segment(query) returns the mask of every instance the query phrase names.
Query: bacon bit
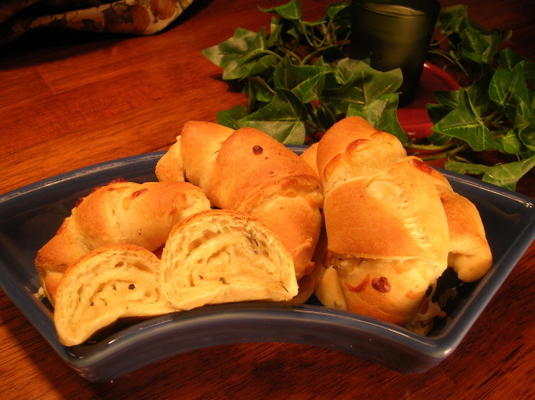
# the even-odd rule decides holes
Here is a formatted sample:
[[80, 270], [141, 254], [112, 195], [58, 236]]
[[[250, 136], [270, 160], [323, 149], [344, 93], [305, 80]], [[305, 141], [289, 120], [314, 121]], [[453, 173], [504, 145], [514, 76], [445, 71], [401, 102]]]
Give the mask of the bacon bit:
[[258, 155], [262, 154], [263, 150], [263, 149], [260, 145], [256, 145], [254, 146], [253, 146], [252, 150], [253, 154]]
[[425, 173], [430, 174], [433, 172], [432, 167], [430, 166], [420, 159], [416, 158], [415, 157], [412, 161], [413, 166]]
[[368, 284], [370, 280], [370, 275], [368, 274], [358, 285], [354, 286], [347, 282], [345, 284], [348, 290], [352, 291], [353, 292], [360, 292], [364, 290]]
[[149, 190], [147, 188], [143, 188], [143, 189], [138, 190], [132, 193], [131, 197], [134, 198], [135, 198], [139, 196], [145, 192]]
[[377, 277], [372, 280], [372, 287], [376, 290], [382, 293], [386, 293], [390, 291], [391, 287], [387, 278], [382, 276], [381, 277]]

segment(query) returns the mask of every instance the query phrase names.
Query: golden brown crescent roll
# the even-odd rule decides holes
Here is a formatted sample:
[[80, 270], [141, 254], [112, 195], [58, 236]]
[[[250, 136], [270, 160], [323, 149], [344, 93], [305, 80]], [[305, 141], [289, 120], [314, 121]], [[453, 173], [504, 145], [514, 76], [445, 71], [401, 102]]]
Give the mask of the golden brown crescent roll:
[[448, 219], [450, 242], [448, 263], [456, 272], [458, 276], [462, 281], [469, 282], [477, 280], [484, 276], [491, 267], [492, 263], [492, 254], [486, 238], [484, 227], [478, 210], [472, 202], [458, 193], [454, 192], [451, 186], [447, 180], [439, 171], [433, 170], [432, 177], [437, 188]]
[[[461, 280], [468, 282], [480, 279], [490, 268], [492, 264], [492, 254], [485, 233], [481, 218], [477, 209], [471, 201], [454, 191], [446, 178], [437, 170], [431, 168], [430, 173], [438, 190], [448, 220], [449, 238], [449, 250], [448, 265], [454, 269]], [[301, 156], [312, 168], [317, 170], [317, 153], [318, 143], [314, 143], [306, 149]], [[360, 125], [363, 121], [353, 121]]]
[[293, 298], [297, 293], [297, 284], [293, 262], [290, 254], [275, 234], [249, 215], [227, 210], [211, 210], [196, 214], [176, 226], [170, 234], [163, 251], [160, 278], [161, 287], [165, 297], [177, 310], [188, 310], [208, 304], [258, 300], [287, 301]]
[[306, 149], [300, 156], [314, 171], [318, 176], [319, 176], [317, 168], [317, 154], [318, 142], [315, 142], [306, 148]]
[[[317, 151], [317, 163], [324, 190], [324, 214], [328, 241], [327, 266], [330, 270], [324, 272], [317, 291], [320, 301], [354, 312], [399, 324], [409, 321], [416, 312], [427, 291], [447, 267], [449, 236], [447, 218], [437, 189], [430, 175], [430, 168], [419, 159], [407, 156], [399, 140], [392, 135], [376, 130], [360, 117], [349, 117], [335, 124], [320, 140]], [[338, 295], [338, 300], [321, 298], [328, 292]]]
[[67, 346], [73, 346], [84, 342], [99, 330], [124, 317], [146, 317], [164, 314], [174, 311], [162, 294], [158, 281], [160, 261], [153, 253], [139, 246], [127, 245], [111, 245], [101, 247], [88, 253], [67, 269], [57, 289], [54, 313], [54, 321], [60, 341]]
[[155, 169], [155, 173], [159, 180], [160, 181], [184, 181], [185, 177], [184, 176], [183, 163], [181, 147], [181, 137], [179, 136], [176, 143], [169, 148], [163, 155], [158, 162]]
[[[321, 227], [320, 207], [322, 202], [322, 195], [318, 178], [312, 169], [297, 155], [268, 135], [253, 128], [243, 128], [235, 131], [229, 128], [209, 122], [190, 121], [186, 123], [178, 140], [158, 164], [156, 170], [158, 178], [163, 181], [174, 180], [179, 171], [183, 168], [187, 180], [203, 189], [214, 206], [224, 209], [236, 210], [255, 217], [275, 233], [290, 252], [294, 261], [298, 280], [309, 273], [315, 268], [311, 260]], [[183, 166], [171, 155], [177, 152], [177, 148], [181, 149]]]
[[151, 251], [158, 249], [163, 245], [173, 225], [190, 215], [210, 208], [209, 201], [201, 190], [190, 183], [180, 182], [149, 182], [140, 184], [132, 182], [118, 181], [98, 188], [82, 199], [73, 209], [70, 216], [65, 219], [55, 236], [40, 249], [36, 256], [35, 263], [42, 280], [42, 284], [48, 297], [53, 301], [56, 289], [67, 267], [75, 262], [91, 250], [103, 245], [112, 244], [133, 244], [141, 246]]

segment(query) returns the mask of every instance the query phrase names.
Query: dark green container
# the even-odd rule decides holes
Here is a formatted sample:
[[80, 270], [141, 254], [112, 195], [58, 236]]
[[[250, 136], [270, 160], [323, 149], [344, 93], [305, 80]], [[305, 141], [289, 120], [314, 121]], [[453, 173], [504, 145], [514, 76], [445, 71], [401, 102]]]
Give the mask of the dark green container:
[[404, 78], [401, 89], [400, 105], [405, 105], [411, 102], [416, 94], [422, 69], [426, 58], [429, 45], [440, 9], [440, 5], [437, 0], [354, 0], [352, 6], [352, 21], [351, 54], [353, 58], [361, 59], [370, 58], [372, 67], [381, 71], [385, 71], [400, 67]]

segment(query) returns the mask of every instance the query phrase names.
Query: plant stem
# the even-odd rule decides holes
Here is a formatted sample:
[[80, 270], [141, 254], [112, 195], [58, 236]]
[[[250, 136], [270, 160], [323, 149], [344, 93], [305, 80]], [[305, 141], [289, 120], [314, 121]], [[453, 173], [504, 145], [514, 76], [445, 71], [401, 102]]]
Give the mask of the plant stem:
[[443, 145], [424, 144], [420, 144], [412, 143], [408, 142], [405, 147], [416, 150], [433, 151], [443, 151], [451, 148], [456, 145], [455, 144], [454, 142], [449, 142]]

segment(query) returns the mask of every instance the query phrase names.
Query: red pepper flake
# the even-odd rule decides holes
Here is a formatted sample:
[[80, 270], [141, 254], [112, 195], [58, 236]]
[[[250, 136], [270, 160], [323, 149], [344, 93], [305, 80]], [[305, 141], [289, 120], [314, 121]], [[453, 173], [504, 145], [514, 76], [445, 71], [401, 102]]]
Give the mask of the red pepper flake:
[[370, 280], [370, 275], [368, 274], [358, 285], [354, 286], [347, 282], [345, 284], [348, 290], [352, 291], [353, 292], [360, 292], [364, 290], [368, 284]]
[[416, 158], [415, 157], [412, 161], [413, 166], [425, 173], [430, 174], [433, 172], [432, 167], [430, 166], [420, 159]]
[[135, 198], [142, 194], [148, 190], [147, 188], [143, 188], [145, 189], [141, 189], [136, 191], [132, 193], [131, 197], [134, 198]]
[[381, 277], [377, 277], [372, 280], [372, 287], [376, 290], [382, 293], [386, 293], [390, 291], [391, 287], [387, 278], [382, 276]]
[[256, 145], [254, 146], [253, 146], [252, 150], [253, 154], [258, 155], [262, 154], [263, 150], [263, 149], [260, 145]]

